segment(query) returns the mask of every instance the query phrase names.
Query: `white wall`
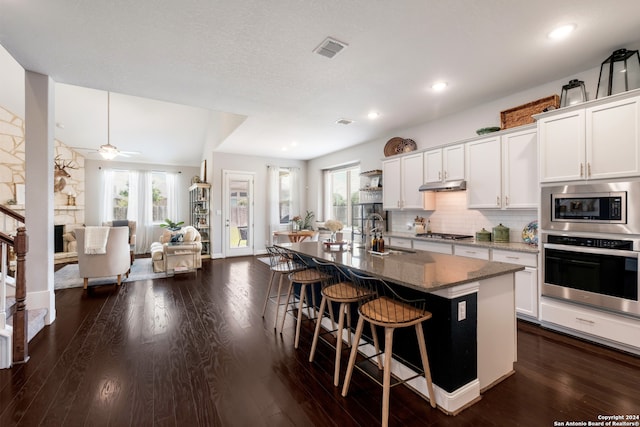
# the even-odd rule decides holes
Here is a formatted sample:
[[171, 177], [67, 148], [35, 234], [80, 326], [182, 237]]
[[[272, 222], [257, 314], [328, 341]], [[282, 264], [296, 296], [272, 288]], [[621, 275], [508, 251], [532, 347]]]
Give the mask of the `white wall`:
[[[270, 239], [267, 212], [267, 166], [271, 165], [283, 167], [300, 167], [300, 176], [304, 182], [298, 183], [303, 192], [306, 188], [306, 162], [302, 161], [239, 155], [214, 152], [212, 156], [213, 162], [210, 168], [208, 164], [208, 181], [212, 184], [211, 199], [212, 256], [217, 257], [222, 256], [223, 250], [222, 242], [223, 228], [222, 220], [223, 170], [250, 172], [255, 173], [254, 196], [254, 238], [255, 242], [254, 253], [264, 252], [267, 243]], [[307, 209], [316, 210], [306, 207], [303, 202], [301, 213]]]

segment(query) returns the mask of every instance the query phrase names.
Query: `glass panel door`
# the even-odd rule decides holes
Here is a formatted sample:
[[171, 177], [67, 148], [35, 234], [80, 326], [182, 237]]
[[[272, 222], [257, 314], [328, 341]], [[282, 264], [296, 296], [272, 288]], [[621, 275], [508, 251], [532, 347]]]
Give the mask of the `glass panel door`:
[[253, 255], [253, 193], [254, 175], [250, 173], [232, 172], [224, 171], [225, 181], [225, 237], [224, 244], [226, 256], [230, 256]]

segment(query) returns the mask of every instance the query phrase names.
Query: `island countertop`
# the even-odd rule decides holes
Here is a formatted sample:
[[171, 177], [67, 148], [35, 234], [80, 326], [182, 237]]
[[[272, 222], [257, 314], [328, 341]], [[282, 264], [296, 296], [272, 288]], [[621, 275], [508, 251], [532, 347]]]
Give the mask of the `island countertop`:
[[523, 266], [511, 264], [417, 250], [405, 251], [394, 251], [387, 255], [377, 255], [356, 247], [344, 251], [330, 250], [321, 242], [301, 242], [295, 243], [278, 245], [303, 255], [332, 262], [376, 276], [391, 282], [403, 285], [424, 292], [431, 292], [467, 283], [486, 279], [523, 270]]

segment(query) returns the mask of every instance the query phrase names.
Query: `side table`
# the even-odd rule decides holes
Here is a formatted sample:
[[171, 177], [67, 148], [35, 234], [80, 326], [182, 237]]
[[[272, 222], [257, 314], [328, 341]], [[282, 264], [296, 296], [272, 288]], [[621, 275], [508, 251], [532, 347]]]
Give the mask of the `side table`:
[[165, 243], [163, 246], [163, 253], [165, 274], [168, 276], [170, 267], [171, 265], [174, 274], [193, 271], [197, 274], [197, 257], [199, 250], [196, 243], [182, 242], [178, 242], [176, 243]]

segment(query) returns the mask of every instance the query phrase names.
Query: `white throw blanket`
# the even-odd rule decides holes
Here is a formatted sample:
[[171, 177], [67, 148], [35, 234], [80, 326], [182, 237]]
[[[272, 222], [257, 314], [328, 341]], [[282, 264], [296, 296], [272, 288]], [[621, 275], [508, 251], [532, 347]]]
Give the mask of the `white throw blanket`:
[[85, 250], [85, 254], [106, 254], [106, 249], [107, 241], [110, 227], [94, 226], [86, 226], [85, 229], [85, 239], [84, 244]]

